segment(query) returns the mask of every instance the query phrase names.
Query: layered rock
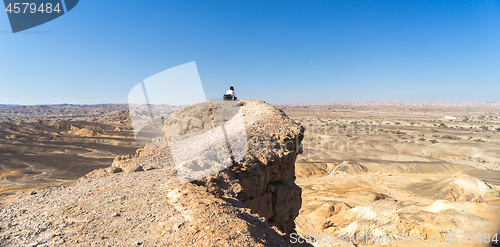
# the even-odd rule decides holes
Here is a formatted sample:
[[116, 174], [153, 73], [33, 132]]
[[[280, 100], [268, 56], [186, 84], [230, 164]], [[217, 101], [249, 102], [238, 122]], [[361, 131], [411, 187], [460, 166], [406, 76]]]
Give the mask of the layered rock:
[[[301, 205], [301, 189], [295, 183], [295, 161], [298, 154], [302, 153], [302, 143], [304, 128], [289, 118], [280, 110], [262, 101], [251, 100], [235, 102], [204, 102], [189, 106], [175, 112], [165, 122], [164, 130], [167, 134], [170, 148], [156, 147], [165, 141], [156, 139], [159, 143], [140, 149], [136, 156], [123, 156], [115, 159], [113, 166], [128, 171], [135, 171], [139, 164], [150, 169], [160, 168], [175, 163], [170, 151], [173, 147], [182, 150], [189, 150], [186, 144], [179, 146], [178, 137], [190, 137], [190, 146], [197, 146], [196, 142], [201, 142], [194, 137], [223, 125], [233, 146], [229, 146], [234, 164], [224, 166], [221, 156], [226, 143], [215, 142], [208, 145], [211, 150], [203, 150], [203, 157], [195, 157], [189, 160], [176, 164], [178, 173], [185, 172], [192, 163], [196, 163], [197, 167], [205, 167], [203, 178], [195, 180], [196, 184], [204, 186], [211, 192], [220, 197], [238, 200], [254, 212], [267, 219], [270, 224], [287, 233], [294, 232], [294, 219], [298, 216]], [[228, 123], [241, 112], [243, 114], [244, 124], [246, 131], [246, 153], [239, 154], [234, 145], [242, 145], [231, 138], [232, 128], [238, 128]], [[215, 156], [209, 153], [215, 151]], [[197, 170], [192, 173], [200, 172]]]
[[[283, 233], [294, 232], [294, 220], [298, 215], [301, 204], [301, 190], [295, 183], [295, 159], [301, 151], [300, 143], [303, 137], [303, 127], [288, 118], [283, 112], [261, 101], [211, 102], [212, 117], [204, 112], [208, 110], [205, 103], [191, 106], [174, 114], [165, 127], [171, 134], [169, 141], [182, 136], [193, 136], [205, 131], [210, 131], [233, 119], [236, 114], [242, 114], [243, 120], [245, 154], [236, 148], [240, 143], [231, 142], [231, 133], [241, 133], [241, 129], [235, 132], [231, 129], [239, 126], [226, 125], [227, 147], [231, 156], [231, 166], [189, 183], [182, 183], [179, 171], [185, 164], [176, 164], [175, 153], [171, 152], [172, 145], [161, 146], [153, 145], [137, 150], [137, 154], [117, 157], [110, 167], [93, 171], [80, 179], [77, 183], [67, 187], [52, 188], [4, 198], [0, 203], [0, 242], [12, 245], [127, 245], [131, 244], [153, 246], [175, 245], [184, 246], [287, 246]], [[216, 161], [209, 157], [194, 157], [201, 167]], [[195, 117], [198, 110], [203, 117], [194, 118], [183, 118], [184, 113]], [[174, 132], [176, 128], [183, 131]]]
[[301, 205], [301, 189], [295, 183], [295, 161], [298, 154], [302, 153], [302, 143], [304, 128], [289, 118], [281, 111], [261, 101], [249, 100], [241, 102], [245, 117], [248, 143], [248, 151], [244, 157], [226, 170], [200, 180], [197, 182], [207, 187], [209, 191], [222, 196], [237, 199], [258, 214], [266, 218], [271, 224], [288, 233], [293, 232], [295, 226], [294, 219], [298, 216]]

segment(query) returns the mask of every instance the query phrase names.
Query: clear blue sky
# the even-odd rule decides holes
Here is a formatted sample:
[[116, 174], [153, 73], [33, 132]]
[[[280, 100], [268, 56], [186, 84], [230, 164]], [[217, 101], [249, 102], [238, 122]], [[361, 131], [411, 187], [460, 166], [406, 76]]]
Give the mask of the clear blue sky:
[[261, 99], [271, 103], [284, 103], [373, 100], [405, 100], [500, 101], [500, 1], [384, 1], [148, 1], [130, 0], [110, 1], [82, 0], [72, 11], [53, 21], [23, 32], [12, 34], [5, 10], [0, 10], [0, 104], [105, 103], [126, 103], [129, 90], [142, 80], [160, 71], [192, 61], [196, 61], [207, 98], [220, 98], [230, 84], [235, 85], [238, 98]]

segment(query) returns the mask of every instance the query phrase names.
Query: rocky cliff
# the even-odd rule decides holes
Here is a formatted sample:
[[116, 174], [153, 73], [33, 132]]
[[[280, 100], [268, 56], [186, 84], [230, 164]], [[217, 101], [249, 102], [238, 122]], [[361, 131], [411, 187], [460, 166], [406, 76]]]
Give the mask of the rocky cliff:
[[[280, 246], [287, 245], [283, 234], [294, 232], [294, 221], [301, 206], [301, 190], [295, 183], [295, 159], [301, 151], [301, 142], [303, 138], [303, 127], [288, 118], [283, 112], [261, 101], [249, 100], [228, 106], [223, 102], [211, 102], [208, 116], [205, 102], [179, 110], [167, 120], [164, 130], [168, 136], [164, 139], [169, 145], [151, 145], [138, 150], [136, 154], [118, 157], [109, 168], [92, 171], [72, 186], [52, 188], [8, 197], [0, 202], [0, 246], [79, 245], [134, 245], [225, 246]], [[171, 149], [186, 150], [190, 148], [170, 145], [183, 136], [194, 136], [205, 131], [214, 131], [225, 123], [221, 120], [234, 119], [235, 114], [242, 114], [244, 132], [230, 124], [223, 128], [229, 153], [231, 164], [224, 169], [226, 158], [221, 154], [205, 157], [195, 157], [191, 160], [181, 159]], [[211, 171], [208, 175], [185, 184], [181, 175], [186, 169], [195, 173]], [[236, 148], [243, 144], [231, 140], [233, 133], [246, 135], [244, 149]], [[207, 151], [224, 150], [216, 145], [209, 145]], [[189, 170], [193, 165], [193, 159], [202, 170]]]
[[298, 154], [302, 153], [302, 143], [304, 128], [290, 119], [281, 111], [262, 102], [253, 100], [241, 102], [245, 115], [248, 143], [248, 151], [244, 157], [233, 166], [224, 171], [202, 179], [197, 182], [204, 186], [214, 194], [236, 199], [259, 215], [266, 218], [270, 224], [287, 233], [294, 232], [294, 219], [298, 216], [301, 205], [301, 189], [295, 183], [295, 161]]
[[[247, 146], [244, 153], [238, 155], [234, 144], [231, 151], [233, 158], [240, 156], [233, 165], [219, 171], [211, 171], [202, 178], [193, 183], [206, 187], [209, 192], [221, 198], [232, 199], [239, 201], [259, 215], [266, 218], [270, 224], [287, 233], [294, 232], [294, 220], [298, 215], [301, 204], [301, 189], [295, 183], [295, 161], [298, 154], [302, 153], [301, 144], [303, 137], [304, 128], [290, 119], [280, 110], [261, 101], [249, 100], [236, 102], [204, 102], [186, 107], [174, 113], [165, 123], [164, 130], [170, 138], [170, 149], [162, 152], [171, 154], [174, 145], [185, 153], [188, 147], [177, 147], [179, 142], [173, 143], [174, 137], [183, 136], [192, 136], [219, 126], [230, 121], [233, 117], [242, 112], [246, 131], [245, 138]], [[127, 156], [116, 159], [112, 166], [129, 171], [140, 169], [138, 164], [142, 164], [148, 169], [156, 168], [164, 166], [148, 159], [157, 148], [149, 147], [138, 151], [138, 157]], [[217, 156], [221, 156], [219, 150], [225, 148], [226, 142], [219, 148], [212, 148], [216, 144], [211, 143], [210, 150], [203, 150], [203, 157], [194, 157], [199, 168], [210, 163], [210, 169], [223, 167], [222, 158], [207, 158], [212, 150], [216, 150]], [[230, 134], [231, 125], [226, 125], [225, 129]], [[170, 164], [174, 163], [174, 159], [169, 155]], [[196, 146], [191, 139], [188, 145]], [[186, 164], [178, 164], [178, 170]], [[190, 161], [183, 162], [192, 165]], [[232, 144], [236, 142], [233, 137]]]

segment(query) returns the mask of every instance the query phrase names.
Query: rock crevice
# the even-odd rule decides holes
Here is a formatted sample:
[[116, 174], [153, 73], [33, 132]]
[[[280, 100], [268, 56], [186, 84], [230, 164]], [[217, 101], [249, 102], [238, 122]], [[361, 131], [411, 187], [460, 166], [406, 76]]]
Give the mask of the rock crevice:
[[[245, 155], [232, 166], [222, 171], [195, 181], [199, 185], [205, 186], [212, 193], [219, 196], [238, 200], [257, 214], [267, 219], [270, 224], [287, 233], [294, 232], [294, 219], [298, 216], [301, 205], [301, 188], [295, 184], [295, 161], [298, 154], [302, 153], [301, 142], [303, 138], [304, 128], [299, 124], [289, 118], [280, 110], [261, 101], [253, 100], [240, 101], [240, 106], [244, 116], [248, 149]], [[169, 131], [174, 132], [181, 127], [187, 135], [190, 129], [200, 129], [190, 125], [192, 119], [178, 117], [183, 115], [182, 110], [175, 115], [178, 116], [175, 122], [168, 126]], [[212, 104], [215, 109], [215, 121], [217, 125], [237, 111], [216, 104]], [[190, 115], [195, 111], [205, 111], [201, 104], [199, 108], [192, 106], [188, 108]], [[209, 117], [205, 116], [204, 121], [195, 122], [202, 126], [210, 126], [204, 122], [209, 121]]]
[[[302, 142], [304, 135], [304, 127], [289, 118], [280, 110], [262, 101], [252, 100], [243, 100], [238, 103], [232, 102], [204, 102], [189, 106], [174, 112], [165, 123], [164, 130], [167, 134], [176, 138], [184, 136], [191, 136], [208, 131], [213, 127], [220, 126], [242, 110], [246, 132], [247, 152], [230, 167], [197, 180], [193, 181], [197, 185], [203, 186], [214, 195], [224, 198], [238, 200], [255, 213], [265, 218], [272, 225], [286, 233], [294, 232], [295, 225], [294, 220], [298, 215], [301, 204], [301, 188], [295, 184], [295, 163], [297, 155], [302, 153]], [[170, 154], [165, 154], [165, 158], [169, 162], [162, 162], [149, 157], [161, 148], [152, 146], [139, 150], [136, 156], [125, 156], [116, 158], [112, 165], [126, 171], [135, 171], [138, 162], [147, 169], [160, 168], [175, 163]], [[207, 157], [197, 157], [196, 162], [199, 167], [209, 166], [215, 161]], [[168, 153], [168, 147], [160, 149], [164, 153]], [[211, 118], [208, 108], [214, 113]], [[177, 164], [178, 169], [184, 164]]]

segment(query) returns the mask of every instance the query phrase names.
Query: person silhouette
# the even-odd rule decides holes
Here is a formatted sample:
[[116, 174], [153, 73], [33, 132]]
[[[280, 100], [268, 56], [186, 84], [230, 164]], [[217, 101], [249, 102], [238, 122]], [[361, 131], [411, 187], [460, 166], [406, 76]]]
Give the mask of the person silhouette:
[[230, 86], [230, 89], [224, 94], [223, 99], [226, 100], [237, 100], [237, 96], [236, 98], [234, 88], [233, 86]]

